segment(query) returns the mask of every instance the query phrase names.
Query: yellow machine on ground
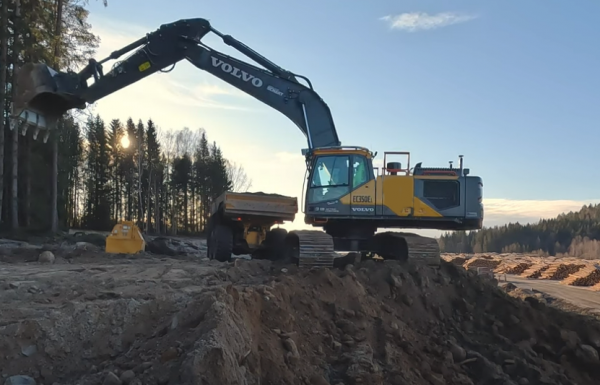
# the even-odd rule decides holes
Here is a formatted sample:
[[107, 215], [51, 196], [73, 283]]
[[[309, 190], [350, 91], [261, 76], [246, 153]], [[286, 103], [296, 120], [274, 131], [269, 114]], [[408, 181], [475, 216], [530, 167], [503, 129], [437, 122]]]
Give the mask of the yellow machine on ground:
[[[468, 169], [458, 168], [425, 168], [419, 163], [411, 169], [409, 153], [385, 152], [382, 170], [374, 168], [373, 159], [376, 154], [361, 146], [342, 146], [329, 108], [306, 77], [285, 70], [239, 41], [214, 29], [206, 19], [185, 19], [165, 25], [99, 61], [92, 59], [81, 72], [58, 72], [42, 64], [25, 63], [18, 75], [18, 88], [11, 119], [22, 126], [33, 126], [37, 130], [52, 127], [63, 114], [74, 108], [82, 109], [106, 96], [185, 59], [198, 68], [219, 78], [287, 116], [307, 136], [308, 148], [303, 150], [307, 168], [304, 203], [305, 222], [324, 231], [314, 230], [293, 231], [289, 233], [277, 232], [276, 242], [266, 242], [272, 232], [267, 222], [276, 223], [274, 216], [254, 231], [251, 221], [238, 221], [236, 216], [229, 215], [226, 200], [214, 207], [209, 223], [208, 253], [213, 259], [228, 260], [233, 252], [238, 252], [262, 239], [270, 251], [269, 257], [293, 261], [302, 266], [333, 266], [337, 251], [360, 252], [365, 258], [375, 254], [386, 259], [406, 260], [410, 258], [436, 264], [440, 261], [439, 247], [435, 239], [391, 231], [379, 234], [381, 228], [417, 228], [447, 230], [466, 230], [482, 228], [483, 212], [481, 178], [469, 175]], [[258, 67], [218, 52], [202, 43], [202, 37], [211, 32], [264, 68]], [[132, 52], [129, 56], [115, 64], [109, 72], [104, 74], [102, 63]], [[406, 164], [386, 158], [399, 155], [406, 157]], [[245, 217], [256, 214], [260, 209], [245, 213]]]
[[134, 254], [145, 250], [145, 241], [138, 226], [133, 221], [122, 221], [114, 226], [112, 231], [106, 239], [105, 251], [108, 253], [129, 254]]

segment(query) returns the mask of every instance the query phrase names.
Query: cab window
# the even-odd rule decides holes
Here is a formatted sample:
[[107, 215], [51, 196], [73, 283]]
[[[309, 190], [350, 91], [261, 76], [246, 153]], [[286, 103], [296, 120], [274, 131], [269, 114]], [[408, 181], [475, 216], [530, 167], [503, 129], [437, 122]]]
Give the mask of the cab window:
[[310, 184], [311, 193], [310, 196], [310, 202], [316, 202], [337, 199], [350, 192], [349, 173], [349, 167], [350, 161], [349, 156], [324, 156], [320, 157], [316, 160]]
[[367, 164], [367, 162], [365, 158], [361, 156], [353, 156], [353, 189], [367, 182], [369, 179]]

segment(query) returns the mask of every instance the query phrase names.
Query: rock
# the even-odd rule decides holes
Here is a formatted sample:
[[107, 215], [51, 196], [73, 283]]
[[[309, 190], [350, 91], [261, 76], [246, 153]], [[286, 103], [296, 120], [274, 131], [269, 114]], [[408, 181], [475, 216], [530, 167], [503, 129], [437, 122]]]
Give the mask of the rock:
[[24, 375], [16, 375], [7, 378], [4, 383], [4, 385], [36, 385], [36, 382], [32, 377]]
[[589, 345], [583, 345], [582, 343], [576, 353], [577, 357], [586, 363], [591, 364], [597, 364], [599, 361], [599, 355], [597, 350], [593, 347]]
[[37, 348], [36, 345], [30, 345], [22, 347], [21, 351], [24, 356], [29, 357], [33, 355], [37, 352]]
[[401, 288], [402, 286], [402, 279], [399, 277], [393, 274], [391, 274], [389, 278], [389, 284], [395, 288]]
[[178, 356], [178, 352], [176, 348], [174, 347], [170, 347], [162, 353], [161, 358], [162, 363], [167, 362], [176, 359]]
[[283, 340], [283, 343], [286, 349], [290, 352], [291, 352], [294, 357], [299, 357], [299, 352], [295, 343], [293, 339], [289, 338], [287, 338]]
[[574, 350], [579, 342], [579, 338], [576, 332], [562, 329], [560, 333], [562, 339], [565, 343], [567, 347]]
[[402, 302], [408, 306], [412, 306], [413, 302], [414, 302], [412, 298], [406, 294], [402, 294], [401, 296]]
[[121, 374], [120, 379], [123, 384], [127, 384], [126, 385], [131, 383], [135, 377], [135, 373], [131, 370], [126, 370]]
[[122, 383], [120, 379], [112, 372], [108, 372], [103, 382], [103, 385], [121, 385]]
[[453, 343], [451, 343], [450, 347], [450, 351], [452, 355], [454, 362], [460, 362], [465, 360], [467, 355], [465, 349], [464, 349], [458, 345]]
[[94, 250], [98, 248], [97, 246], [91, 243], [87, 242], [76, 242], [75, 247], [75, 249], [82, 250]]
[[54, 254], [50, 251], [46, 250], [41, 253], [38, 258], [38, 262], [45, 264], [52, 264], [55, 262], [55, 258]]
[[511, 325], [515, 325], [520, 323], [520, 319], [514, 315], [512, 313], [509, 317], [509, 320]]

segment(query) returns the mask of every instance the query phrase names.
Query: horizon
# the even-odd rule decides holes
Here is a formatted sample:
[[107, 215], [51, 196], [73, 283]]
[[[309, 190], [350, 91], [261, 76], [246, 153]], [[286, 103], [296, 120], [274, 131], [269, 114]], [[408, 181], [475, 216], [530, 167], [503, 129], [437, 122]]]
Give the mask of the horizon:
[[[543, 8], [514, 2], [502, 6], [465, 1], [457, 8], [439, 3], [410, 1], [401, 6], [380, 0], [346, 9], [310, 0], [295, 9], [299, 17], [290, 19], [282, 4], [267, 1], [261, 13], [250, 4], [237, 0], [231, 4], [183, 2], [182, 10], [151, 0], [142, 11], [127, 3], [111, 3], [106, 7], [91, 1], [89, 21], [101, 42], [95, 58], [102, 58], [164, 24], [186, 17], [207, 17], [215, 29], [235, 37], [284, 68], [307, 76], [331, 109], [342, 143], [368, 147], [374, 151], [411, 151], [411, 157], [427, 166], [443, 167], [463, 153], [471, 174], [484, 178], [484, 227], [513, 223], [533, 223], [600, 202], [596, 192], [600, 190], [600, 174], [593, 164], [598, 158], [590, 137], [600, 116], [597, 106], [600, 79], [584, 75], [600, 65], [600, 57], [586, 49], [600, 34], [588, 28], [599, 5], [589, 4], [573, 9], [563, 5], [547, 5]], [[209, 141], [216, 141], [227, 159], [242, 164], [253, 184], [251, 191], [267, 191], [301, 198], [305, 167], [299, 150], [306, 147], [306, 138], [285, 116], [231, 86], [183, 61], [170, 74], [156, 74], [97, 102], [92, 111], [105, 119], [152, 119], [160, 129], [205, 128]], [[253, 63], [212, 35], [203, 40], [218, 51]], [[301, 212], [287, 228], [306, 228]], [[443, 231], [415, 230], [423, 235], [440, 235]], [[551, 154], [560, 154], [561, 161], [547, 164]], [[301, 28], [310, 16], [312, 28]], [[270, 23], [248, 23], [262, 18]], [[368, 56], [356, 48], [368, 47]], [[511, 29], [503, 22], [510, 16]], [[358, 30], [347, 25], [362, 25]]]

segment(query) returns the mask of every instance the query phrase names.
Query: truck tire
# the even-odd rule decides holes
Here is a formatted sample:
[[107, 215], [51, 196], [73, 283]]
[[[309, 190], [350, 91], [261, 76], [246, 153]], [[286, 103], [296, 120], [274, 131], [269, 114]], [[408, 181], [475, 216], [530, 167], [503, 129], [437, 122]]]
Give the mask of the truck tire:
[[215, 259], [221, 262], [230, 262], [233, 246], [233, 235], [231, 227], [221, 224], [214, 224], [211, 228], [208, 243], [208, 248], [207, 252], [209, 259]]
[[280, 228], [274, 228], [267, 233], [266, 238], [264, 242], [269, 249], [269, 253], [270, 259], [274, 261], [279, 259], [283, 256], [284, 246], [285, 239], [288, 234], [287, 230]]

